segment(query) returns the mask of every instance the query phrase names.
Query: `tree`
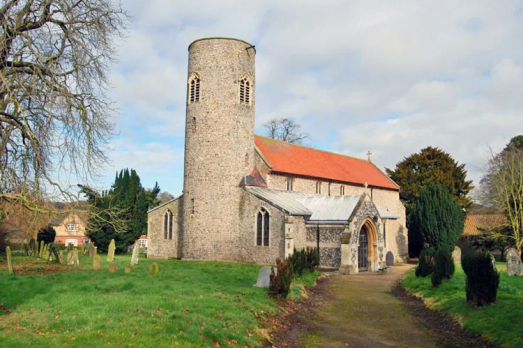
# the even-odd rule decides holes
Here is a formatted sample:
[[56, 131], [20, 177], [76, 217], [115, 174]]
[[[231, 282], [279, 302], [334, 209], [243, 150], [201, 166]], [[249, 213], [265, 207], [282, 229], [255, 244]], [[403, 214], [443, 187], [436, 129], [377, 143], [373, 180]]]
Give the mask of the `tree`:
[[48, 225], [48, 226], [39, 230], [37, 237], [37, 241], [39, 242], [43, 240], [45, 244], [52, 243], [53, 243], [56, 235], [56, 231], [54, 229], [51, 225]]
[[114, 126], [108, 121], [113, 110], [106, 94], [109, 68], [115, 57], [114, 41], [123, 35], [128, 19], [126, 12], [110, 0], [3, 0], [0, 10], [0, 135], [0, 201], [12, 205], [19, 205], [32, 210], [41, 210], [40, 201], [49, 200], [50, 195], [61, 196], [63, 201], [71, 199], [70, 187], [62, 181], [74, 178], [79, 182], [88, 183], [106, 161], [105, 151]]
[[172, 194], [166, 191], [162, 191], [158, 196], [158, 199], [162, 204], [167, 202], [175, 198]]
[[414, 203], [419, 196], [421, 191], [434, 183], [439, 183], [445, 186], [448, 190], [452, 199], [458, 203], [462, 208], [468, 211], [473, 204], [468, 195], [472, 187], [472, 181], [466, 180], [466, 174], [465, 165], [457, 162], [447, 153], [438, 148], [428, 147], [423, 149], [418, 153], [413, 154], [396, 164], [396, 168], [392, 170], [386, 167], [386, 171], [390, 178], [396, 182], [401, 188], [400, 193], [400, 198], [406, 207], [407, 222], [409, 229], [409, 254], [414, 257], [418, 256], [423, 244], [421, 235], [411, 228], [411, 213]]
[[272, 138], [296, 144], [302, 144], [305, 139], [311, 139], [310, 134], [301, 131], [301, 126], [292, 119], [284, 118], [277, 119], [273, 119], [269, 121], [263, 125], [267, 130], [267, 135]]
[[510, 234], [509, 238], [520, 254], [523, 249], [523, 136], [520, 135], [511, 139], [509, 143], [502, 152], [496, 155], [492, 155], [487, 167], [486, 173], [481, 181], [481, 198], [483, 203], [496, 209], [507, 217]]
[[454, 248], [463, 231], [465, 214], [459, 204], [452, 200], [447, 188], [441, 184], [431, 184], [428, 188], [421, 190], [419, 198], [415, 202], [414, 206], [411, 213], [411, 223], [409, 229], [418, 235], [422, 236], [424, 242], [428, 244], [431, 248], [437, 251], [441, 249], [451, 252]]
[[86, 187], [82, 188], [85, 195], [90, 203], [95, 214], [90, 215], [86, 230], [92, 241], [98, 246], [99, 250], [105, 252], [110, 244], [111, 239], [115, 239], [116, 252], [121, 253], [125, 252], [128, 245], [133, 243], [143, 234], [147, 234], [147, 210], [159, 204], [157, 197], [160, 189], [157, 183], [153, 189], [149, 190], [143, 188], [139, 177], [134, 169], [123, 169], [116, 174], [115, 181], [110, 190], [98, 193]]

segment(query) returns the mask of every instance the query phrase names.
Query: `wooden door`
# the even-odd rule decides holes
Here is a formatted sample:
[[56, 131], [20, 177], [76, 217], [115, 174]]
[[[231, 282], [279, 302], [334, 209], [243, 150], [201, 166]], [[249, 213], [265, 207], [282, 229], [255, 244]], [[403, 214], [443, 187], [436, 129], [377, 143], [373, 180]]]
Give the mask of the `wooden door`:
[[360, 272], [364, 271], [368, 271], [368, 240], [367, 233], [365, 229], [366, 228], [362, 228], [360, 232], [359, 238], [358, 257], [358, 264], [359, 270]]

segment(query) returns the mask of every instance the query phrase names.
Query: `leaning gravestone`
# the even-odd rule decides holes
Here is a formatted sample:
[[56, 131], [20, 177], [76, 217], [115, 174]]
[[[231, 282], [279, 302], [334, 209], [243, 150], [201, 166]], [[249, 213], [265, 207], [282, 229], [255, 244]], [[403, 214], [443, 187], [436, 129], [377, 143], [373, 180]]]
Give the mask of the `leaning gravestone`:
[[[256, 284], [252, 285], [255, 287], [259, 287], [261, 288], [266, 287], [268, 288], [270, 284], [271, 269], [272, 267], [267, 266], [263, 266], [259, 271], [258, 279]], [[277, 273], [277, 269], [275, 269], [275, 276]]]
[[112, 239], [109, 245], [107, 257], [107, 261], [109, 262], [113, 262], [114, 261], [115, 247], [115, 243], [114, 239]]
[[138, 241], [136, 241], [134, 246], [133, 249], [131, 263], [131, 265], [136, 265], [138, 264], [139, 256], [139, 248]]
[[518, 253], [516, 249], [512, 248], [510, 248], [507, 252], [507, 272], [509, 276], [521, 276], [523, 275], [522, 270], [522, 262]]
[[392, 252], [390, 251], [388, 251], [386, 255], [386, 265], [389, 266], [394, 266], [394, 256]]
[[96, 254], [96, 250], [93, 243], [89, 243], [88, 249], [88, 253], [89, 257], [94, 257]]
[[452, 257], [454, 262], [461, 262], [461, 250], [457, 245], [454, 249], [454, 251], [452, 253]]
[[9, 274], [14, 274], [13, 265], [11, 255], [11, 250], [9, 246], [7, 246], [6, 249], [6, 254], [7, 262], [8, 266]]

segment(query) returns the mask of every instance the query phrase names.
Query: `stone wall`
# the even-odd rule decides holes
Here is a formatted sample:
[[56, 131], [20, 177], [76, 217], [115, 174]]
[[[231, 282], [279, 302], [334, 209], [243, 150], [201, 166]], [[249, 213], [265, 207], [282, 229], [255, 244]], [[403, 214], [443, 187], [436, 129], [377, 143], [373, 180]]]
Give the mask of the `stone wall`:
[[[240, 180], [252, 171], [254, 163], [254, 123], [255, 101], [255, 51], [252, 45], [240, 40], [233, 39], [213, 38], [195, 41], [189, 47], [188, 79], [196, 73], [200, 76], [200, 101], [187, 104], [186, 116], [183, 221], [184, 225], [182, 238], [184, 259], [234, 260], [239, 257], [232, 251], [240, 249], [239, 241], [240, 237], [238, 208], [244, 190], [239, 187]], [[239, 90], [239, 80], [245, 75], [251, 80], [249, 104], [240, 103]]]
[[[181, 233], [182, 225], [182, 208], [183, 196], [177, 199], [162, 205], [153, 210], [148, 213], [148, 226], [147, 237], [148, 243], [147, 258], [160, 258], [164, 259], [177, 258], [181, 257], [181, 248], [179, 241], [179, 237]], [[173, 239], [164, 239], [164, 215], [169, 209], [173, 214]]]
[[[274, 264], [277, 257], [283, 258], [285, 247], [285, 214], [281, 211], [271, 205], [251, 194], [243, 189], [241, 201], [239, 206], [240, 224], [239, 248], [236, 250], [237, 256], [233, 258], [237, 261], [258, 263], [259, 264]], [[270, 215], [269, 222], [269, 246], [260, 246], [256, 245], [256, 218], [258, 213], [263, 207]], [[230, 252], [231, 256], [235, 254], [234, 249], [231, 248]]]

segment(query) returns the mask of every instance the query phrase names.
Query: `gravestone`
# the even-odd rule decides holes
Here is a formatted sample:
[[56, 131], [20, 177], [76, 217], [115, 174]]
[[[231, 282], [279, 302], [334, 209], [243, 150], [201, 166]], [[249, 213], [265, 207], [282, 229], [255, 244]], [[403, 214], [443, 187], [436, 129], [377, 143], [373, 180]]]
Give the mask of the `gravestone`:
[[132, 271], [132, 267], [130, 265], [126, 265], [125, 268], [125, 273], [131, 273]]
[[454, 249], [454, 251], [452, 253], [452, 257], [454, 262], [461, 262], [461, 250], [457, 245]]
[[390, 251], [388, 251], [386, 255], [386, 265], [389, 266], [394, 266], [394, 256], [392, 252]]
[[136, 241], [134, 246], [133, 249], [131, 263], [131, 265], [136, 265], [138, 264], [139, 256], [139, 248], [138, 241]]
[[514, 248], [510, 248], [507, 252], [507, 272], [509, 276], [522, 276], [523, 274], [522, 267], [522, 263], [519, 255], [516, 249]]
[[156, 276], [158, 274], [159, 270], [158, 264], [154, 262], [150, 264], [149, 269], [149, 275], [152, 276]]
[[107, 261], [109, 262], [113, 262], [114, 258], [115, 250], [115, 243], [114, 239], [112, 239], [109, 245], [107, 257]]
[[111, 262], [109, 265], [109, 272], [112, 273], [116, 272], [117, 270], [117, 264], [115, 262]]
[[44, 241], [42, 241], [44, 240], [40, 241], [40, 245], [38, 257], [41, 259], [43, 258], [44, 248]]
[[75, 266], [79, 266], [79, 262], [78, 249], [76, 248], [75, 247], [72, 251], [71, 263], [69, 263]]
[[14, 274], [13, 265], [11, 255], [11, 250], [9, 246], [7, 246], [6, 249], [6, 254], [7, 262], [8, 266], [9, 274]]
[[101, 268], [101, 256], [99, 255], [95, 255], [93, 258], [93, 270], [100, 270]]
[[89, 243], [88, 249], [88, 253], [89, 257], [94, 257], [96, 254], [96, 250], [93, 243]]
[[[260, 267], [257, 283], [252, 286], [257, 287], [261, 287], [259, 288], [265, 287], [269, 288], [270, 283], [271, 269], [273, 267], [265, 266], [261, 268]], [[276, 276], [277, 272], [277, 269], [274, 270]]]
[[73, 265], [72, 259], [73, 255], [73, 251], [71, 250], [72, 251], [68, 251], [67, 255], [66, 264], [69, 265]]

